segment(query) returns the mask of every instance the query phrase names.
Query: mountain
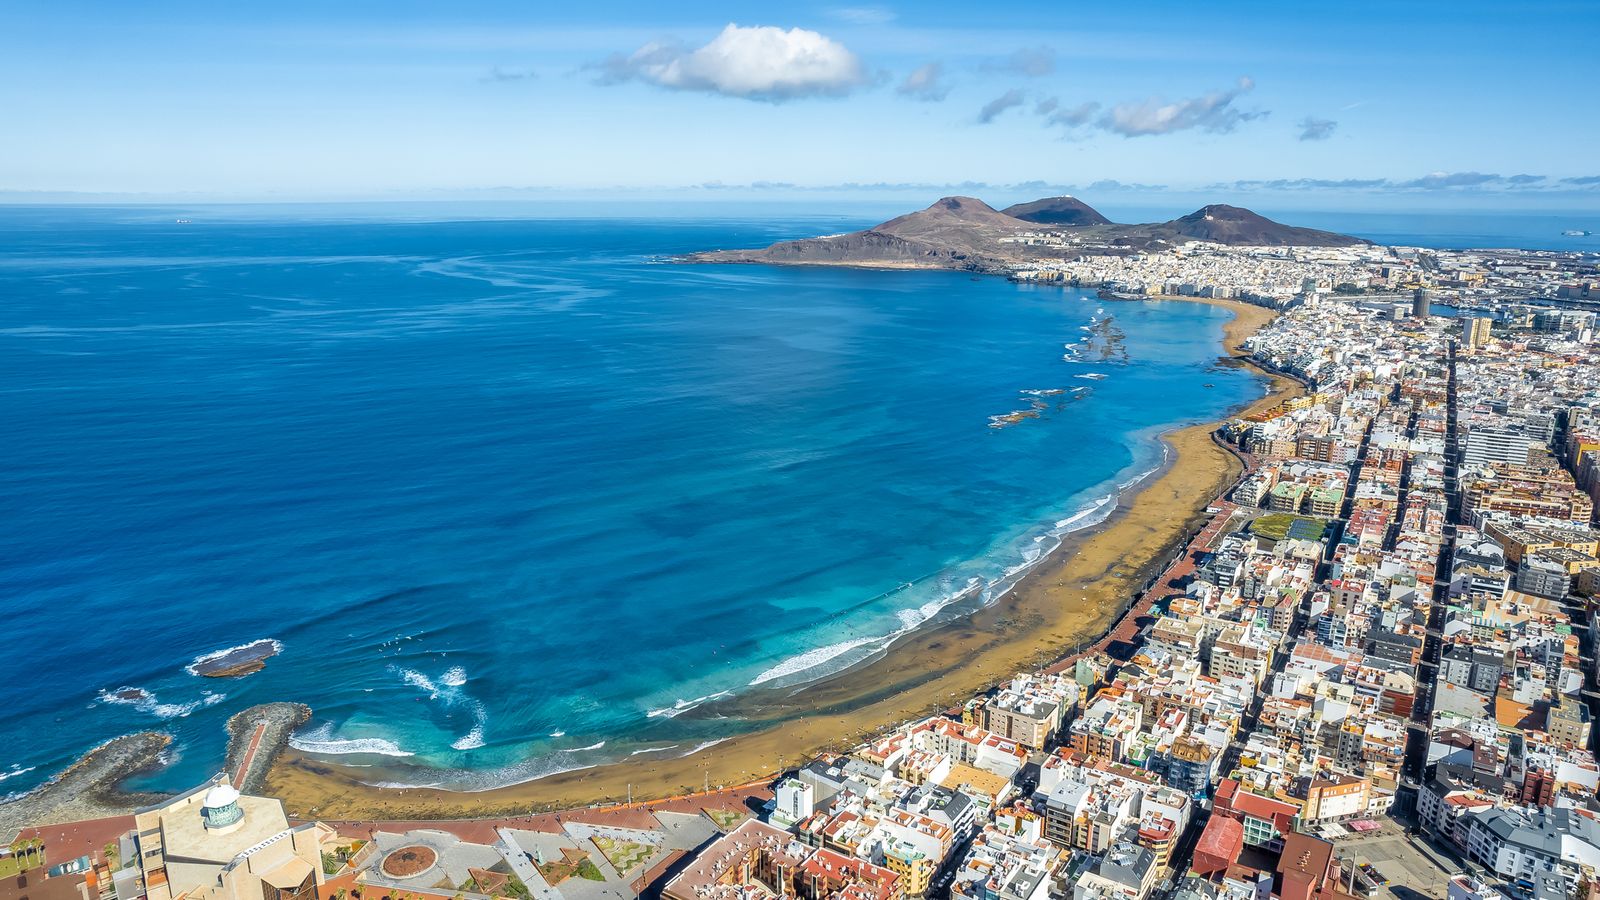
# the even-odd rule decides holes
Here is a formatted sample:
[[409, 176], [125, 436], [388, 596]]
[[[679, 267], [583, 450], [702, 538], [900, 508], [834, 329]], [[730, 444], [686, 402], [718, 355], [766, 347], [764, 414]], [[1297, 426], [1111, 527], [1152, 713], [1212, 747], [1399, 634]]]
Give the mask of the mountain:
[[852, 265], [893, 268], [954, 268], [987, 271], [1001, 269], [1008, 261], [999, 239], [1038, 227], [1007, 215], [972, 197], [944, 197], [925, 209], [892, 219], [866, 230], [845, 234], [781, 242], [761, 250], [715, 251], [690, 255], [690, 261], [721, 262], [756, 262], [780, 264]]
[[1111, 221], [1089, 205], [1073, 197], [1061, 196], [1013, 205], [1001, 211], [1005, 214], [1024, 221], [1040, 224], [1066, 226], [1111, 225]]
[[1133, 227], [1145, 229], [1153, 237], [1175, 243], [1187, 240], [1197, 240], [1230, 245], [1271, 246], [1346, 246], [1369, 243], [1362, 239], [1335, 233], [1286, 225], [1264, 217], [1248, 209], [1215, 203], [1167, 223]]
[[1008, 214], [996, 210], [981, 200], [969, 197], [953, 196], [940, 199], [925, 209], [895, 218], [876, 226], [873, 230], [908, 238], [922, 238], [946, 236], [954, 230], [990, 228], [1009, 229], [1025, 228], [1026, 224]]
[[[944, 197], [925, 209], [910, 213], [861, 231], [776, 243], [764, 249], [707, 251], [684, 257], [690, 262], [744, 262], [799, 265], [842, 265], [887, 268], [947, 268], [1000, 273], [1028, 263], [1087, 255], [1123, 254], [1142, 249], [1158, 249], [1190, 241], [1259, 246], [1347, 246], [1369, 243], [1356, 237], [1281, 224], [1243, 208], [1212, 204], [1183, 217], [1162, 223], [1123, 225], [1111, 223], [1091, 207], [1072, 197], [1056, 197], [1015, 205], [1000, 212], [975, 197]], [[1056, 234], [1056, 240], [1017, 240], [1023, 232]]]

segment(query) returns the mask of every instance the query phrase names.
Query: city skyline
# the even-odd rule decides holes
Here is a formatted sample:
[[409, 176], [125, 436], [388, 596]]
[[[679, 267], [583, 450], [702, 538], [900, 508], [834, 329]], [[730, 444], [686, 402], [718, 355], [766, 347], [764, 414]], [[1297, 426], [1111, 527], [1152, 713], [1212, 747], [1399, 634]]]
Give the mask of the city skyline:
[[[1072, 9], [1040, 29], [1036, 10], [1000, 3], [977, 12], [951, 4], [807, 4], [754, 12], [734, 4], [698, 3], [663, 11], [641, 3], [608, 3], [561, 11], [482, 1], [439, 11], [426, 4], [283, 4], [266, 13], [177, 2], [114, 9], [28, 2], [0, 12], [14, 141], [7, 148], [0, 196], [15, 201], [107, 197], [248, 200], [618, 198], [750, 198], [811, 202], [964, 192], [1008, 197], [1077, 191], [1103, 200], [1152, 195], [1202, 196], [1280, 206], [1594, 208], [1600, 176], [1587, 153], [1600, 128], [1579, 114], [1596, 65], [1584, 49], [1598, 31], [1600, 13], [1578, 4], [1544, 4], [1508, 17], [1494, 4], [1344, 5], [1335, 10], [1283, 10], [1249, 4], [1202, 10], [1162, 3], [1142, 14]], [[1498, 126], [1496, 110], [1515, 110], [1515, 127]]]

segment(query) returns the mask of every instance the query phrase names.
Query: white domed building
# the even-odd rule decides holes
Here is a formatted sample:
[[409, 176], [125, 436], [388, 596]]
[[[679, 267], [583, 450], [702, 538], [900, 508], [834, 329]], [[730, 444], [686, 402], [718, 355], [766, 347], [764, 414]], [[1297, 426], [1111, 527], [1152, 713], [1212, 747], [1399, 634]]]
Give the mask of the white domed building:
[[317, 822], [291, 827], [280, 800], [241, 795], [221, 773], [216, 778], [164, 804], [137, 810], [135, 831], [147, 900], [314, 900], [324, 878], [321, 867], [321, 843], [334, 835], [331, 829]]

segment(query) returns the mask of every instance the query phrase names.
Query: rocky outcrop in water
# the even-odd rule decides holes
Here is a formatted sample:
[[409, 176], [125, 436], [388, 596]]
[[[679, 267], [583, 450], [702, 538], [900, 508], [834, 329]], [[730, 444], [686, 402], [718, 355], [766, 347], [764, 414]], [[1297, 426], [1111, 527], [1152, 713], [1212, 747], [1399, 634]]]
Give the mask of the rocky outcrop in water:
[[[244, 794], [260, 791], [271, 764], [287, 745], [295, 729], [309, 720], [312, 710], [302, 703], [273, 702], [250, 707], [230, 717], [226, 725], [229, 736], [226, 771], [234, 776], [234, 782]], [[260, 739], [248, 761], [248, 768], [241, 773], [258, 727], [262, 725]]]
[[36, 789], [16, 799], [0, 804], [0, 840], [9, 841], [24, 827], [53, 824], [127, 814], [137, 807], [159, 801], [162, 795], [122, 792], [119, 787], [129, 776], [162, 766], [165, 753], [174, 740], [170, 733], [142, 732], [116, 738], [101, 745]]
[[267, 660], [281, 652], [281, 644], [275, 639], [262, 639], [202, 656], [194, 660], [186, 669], [192, 674], [203, 677], [220, 678], [236, 677], [251, 674], [264, 668]]

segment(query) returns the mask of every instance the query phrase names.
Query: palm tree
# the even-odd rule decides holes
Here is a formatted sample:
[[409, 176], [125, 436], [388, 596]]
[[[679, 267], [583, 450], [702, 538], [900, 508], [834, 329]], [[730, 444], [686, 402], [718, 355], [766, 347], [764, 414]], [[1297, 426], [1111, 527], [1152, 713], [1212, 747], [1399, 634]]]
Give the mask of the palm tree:
[[25, 871], [43, 865], [43, 842], [41, 838], [36, 838], [21, 839], [14, 843], [11, 848], [13, 853], [17, 858], [20, 870]]

